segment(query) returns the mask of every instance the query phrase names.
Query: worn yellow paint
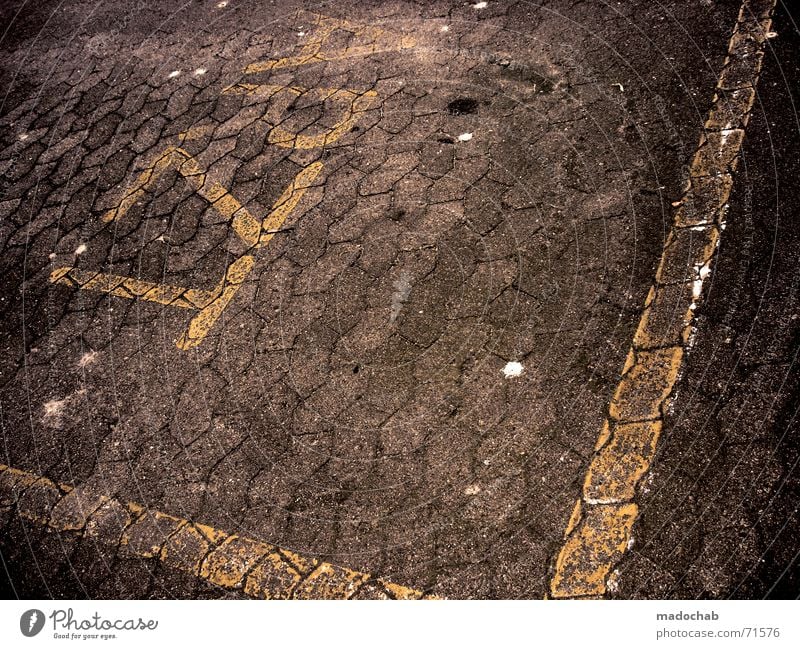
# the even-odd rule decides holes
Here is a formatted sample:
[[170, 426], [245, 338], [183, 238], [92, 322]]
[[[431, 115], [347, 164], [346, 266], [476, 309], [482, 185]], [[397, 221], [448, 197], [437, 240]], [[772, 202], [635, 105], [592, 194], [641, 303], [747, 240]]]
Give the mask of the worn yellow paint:
[[[259, 248], [268, 244], [300, 202], [322, 170], [323, 162], [315, 162], [302, 169], [275, 202], [269, 214], [262, 220], [255, 218], [230, 192], [217, 182], [210, 179], [192, 155], [179, 146], [172, 145], [159, 153], [128, 189], [118, 206], [106, 212], [102, 218], [106, 223], [118, 220], [137, 203], [168, 169], [173, 168], [230, 223], [234, 232], [250, 248]], [[230, 264], [222, 281], [212, 290], [189, 288], [147, 281], [132, 277], [84, 270], [72, 267], [60, 267], [51, 272], [50, 281], [130, 299], [140, 299], [170, 306], [200, 310], [175, 343], [182, 351], [194, 348], [202, 342], [247, 278], [256, 262], [252, 254], [245, 253]], [[295, 98], [311, 92], [322, 101], [332, 100], [343, 104], [343, 117], [327, 130], [312, 134], [293, 134], [279, 126], [272, 127], [268, 135], [268, 141], [279, 146], [297, 149], [319, 148], [334, 142], [351, 129], [360, 112], [367, 110], [378, 95], [372, 90], [361, 92], [339, 88], [319, 88], [308, 90], [299, 87], [264, 84], [235, 84], [222, 92], [266, 92], [274, 95], [282, 91], [290, 92]], [[320, 44], [346, 23], [320, 17]], [[215, 126], [196, 126], [180, 134], [178, 139], [181, 144], [207, 134]]]
[[255, 260], [251, 255], [244, 255], [230, 265], [222, 282], [218, 285], [215, 298], [192, 319], [187, 329], [177, 341], [177, 347], [183, 350], [188, 350], [200, 344], [238, 291], [253, 268]]
[[651, 464], [662, 427], [662, 421], [653, 421], [616, 425], [610, 440], [594, 457], [586, 474], [583, 491], [583, 499], [589, 503], [613, 503], [626, 502], [633, 499], [637, 485]]
[[[656, 273], [656, 282], [651, 288], [618, 384], [585, 476], [581, 497], [572, 511], [550, 583], [550, 596], [557, 598], [589, 598], [605, 596], [610, 572], [627, 548], [637, 511], [634, 499], [638, 483], [650, 467], [663, 426], [664, 407], [676, 383], [690, 337], [692, 323], [704, 276], [708, 274], [718, 242], [748, 117], [753, 105], [766, 34], [770, 29], [774, 0], [744, 0], [701, 139], [690, 164], [689, 179], [666, 241]], [[751, 43], [760, 43], [761, 49], [752, 56]]]
[[200, 196], [204, 198], [223, 216], [230, 221], [236, 234], [248, 245], [253, 246], [257, 245], [260, 228], [260, 222], [243, 207], [236, 198], [217, 182], [210, 181], [193, 156], [180, 147], [169, 146], [155, 158], [150, 167], [141, 173], [122, 200], [119, 206], [105, 213], [102, 218], [105, 223], [120, 219], [138, 201], [142, 199], [146, 191], [155, 184], [160, 176], [169, 169], [173, 168], [190, 183]]
[[281, 557], [281, 552], [271, 552], [264, 557], [250, 572], [246, 579], [243, 590], [248, 596], [258, 599], [292, 599], [297, 585], [303, 580], [303, 575]]
[[208, 555], [203, 562], [200, 572], [201, 577], [212, 583], [225, 588], [234, 589], [242, 587], [249, 571], [263, 557], [276, 551], [275, 546], [234, 535], [229, 537]]
[[180, 143], [182, 144], [186, 142], [201, 138], [208, 134], [213, 132], [218, 126], [214, 124], [193, 126], [185, 131], [179, 133], [178, 138]]
[[378, 581], [383, 588], [391, 594], [394, 599], [400, 600], [433, 599], [437, 598], [433, 596], [429, 596], [421, 597], [420, 592], [416, 590], [380, 579]]
[[711, 176], [699, 177], [690, 177], [686, 194], [682, 199], [675, 216], [675, 228], [689, 228], [712, 224], [722, 220], [722, 213], [728, 201], [732, 187], [733, 181], [732, 175], [728, 173], [724, 173]]
[[168, 147], [165, 151], [161, 152], [151, 165], [141, 173], [128, 190], [120, 205], [108, 211], [101, 217], [104, 222], [110, 222], [119, 218], [127, 212], [144, 194], [147, 187], [157, 179], [159, 175], [165, 171], [173, 162], [176, 147]]
[[692, 282], [664, 287], [652, 286], [646, 301], [644, 311], [634, 337], [634, 348], [641, 350], [645, 350], [668, 345], [685, 345], [689, 339], [694, 306]]
[[[224, 89], [222, 93], [244, 93], [248, 94], [263, 93], [273, 97], [282, 92], [289, 93], [294, 99], [307, 95], [318, 97], [320, 101], [331, 101], [341, 105], [342, 117], [331, 126], [320, 132], [310, 134], [292, 133], [278, 124], [271, 127], [267, 136], [267, 142], [285, 148], [305, 150], [319, 148], [332, 144], [352, 129], [360, 114], [372, 108], [376, 104], [377, 92], [370, 90], [361, 92], [343, 88], [322, 87], [310, 89], [294, 86], [283, 86], [271, 84], [243, 84], [239, 83]], [[205, 126], [198, 126], [182, 134], [187, 139], [193, 139], [204, 136], [211, 127]], [[269, 125], [269, 118], [265, 115], [259, 119]]]
[[747, 87], [723, 92], [718, 90], [713, 99], [713, 106], [704, 125], [705, 130], [726, 130], [732, 123], [736, 123], [737, 116], [748, 114], [754, 104], [755, 96], [755, 89], [751, 87]]
[[581, 519], [582, 515], [582, 500], [578, 498], [575, 504], [571, 515], [564, 533], [565, 540], [573, 531], [577, 526]]
[[323, 163], [316, 162], [309, 165], [300, 171], [292, 182], [276, 200], [269, 215], [263, 220], [259, 240], [259, 246], [267, 245], [277, 231], [282, 227], [289, 215], [297, 206], [307, 191], [312, 185], [323, 169]]
[[86, 290], [105, 293], [126, 299], [138, 299], [176, 307], [191, 309], [203, 309], [215, 299], [216, 293], [212, 291], [198, 290], [141, 280], [127, 276], [84, 270], [72, 267], [62, 267], [54, 270], [50, 276], [51, 283], [58, 283]]
[[634, 521], [638, 512], [637, 506], [633, 503], [606, 505], [584, 505], [584, 511], [580, 522], [566, 540], [556, 560], [555, 573], [551, 583], [551, 595], [556, 598], [601, 595], [605, 593], [606, 581], [612, 567], [621, 557], [627, 546]]
[[[200, 310], [176, 342], [178, 349], [187, 350], [200, 344], [241, 287], [254, 266], [255, 260], [252, 254], [243, 254], [229, 265], [221, 282], [211, 290], [182, 287], [143, 280], [133, 277], [60, 266], [51, 272], [50, 282], [129, 299], [138, 299], [181, 308]], [[232, 229], [249, 248], [257, 248], [267, 244], [300, 202], [308, 189], [322, 171], [323, 163], [315, 162], [301, 170], [277, 200], [269, 214], [262, 220], [257, 219], [217, 182], [208, 182], [204, 172], [191, 155], [179, 147], [170, 146], [156, 158], [150, 168], [141, 174], [118, 208], [107, 213], [103, 218], [108, 221], [120, 218], [135, 202], [168, 168], [173, 167], [191, 183], [200, 195], [210, 202], [212, 206], [232, 224]]]
[[200, 564], [205, 556], [213, 546], [211, 541], [196, 526], [183, 522], [165, 541], [161, 547], [159, 558], [165, 564], [193, 574], [198, 574]]
[[597, 451], [601, 449], [607, 442], [610, 437], [610, 426], [608, 420], [606, 419], [603, 424], [600, 434], [596, 442], [594, 450]]
[[327, 130], [309, 135], [292, 133], [277, 125], [272, 128], [268, 135], [268, 142], [286, 148], [307, 150], [326, 146], [336, 141], [352, 129], [359, 113], [366, 111], [373, 105], [373, 100], [377, 97], [377, 93], [370, 91], [360, 94], [344, 89], [332, 90], [327, 98], [333, 98], [344, 103], [343, 113], [344, 117]]
[[[256, 73], [285, 68], [297, 67], [321, 62], [334, 61], [357, 57], [363, 57], [382, 52], [399, 51], [415, 47], [416, 39], [407, 35], [400, 36], [378, 27], [359, 24], [318, 14], [310, 14], [314, 22], [307, 41], [296, 55], [252, 63], [245, 68], [245, 73]], [[329, 39], [338, 30], [349, 32], [357, 44], [343, 49], [333, 50], [327, 49]]]
[[717, 132], [713, 131], [706, 131], [693, 161], [690, 173], [692, 177], [698, 177], [712, 175], [722, 170], [734, 171], [738, 162], [739, 153], [744, 136], [744, 129], [729, 129], [731, 130]]
[[[162, 549], [168, 537], [186, 525], [186, 521], [176, 517], [157, 511], [151, 511], [135, 503], [129, 502], [124, 504], [133, 515], [133, 523], [123, 531], [119, 543], [124, 554], [132, 557], [155, 558], [162, 558]], [[152, 532], [155, 528], [158, 532], [158, 538], [154, 538], [148, 531]]]
[[624, 375], [609, 406], [609, 416], [613, 421], [630, 422], [659, 419], [662, 414], [662, 408], [674, 385], [678, 375], [684, 352], [683, 347], [677, 346], [670, 348], [636, 352], [636, 361]]
[[[83, 528], [75, 528], [64, 518], [42, 518], [23, 506], [19, 496], [29, 490], [55, 491], [60, 499], [54, 505], [53, 510], [77, 489], [68, 485], [57, 484], [44, 477], [0, 464], [0, 504], [17, 507], [17, 515], [26, 520], [46, 525], [59, 531], [87, 535], [109, 545], [119, 544], [127, 549], [129, 556], [141, 558], [157, 558], [172, 568], [187, 572], [225, 589], [241, 592], [251, 597], [273, 599], [294, 599], [350, 598], [358, 595], [359, 588], [366, 583], [378, 583], [396, 599], [425, 599], [423, 592], [363, 573], [294, 553], [265, 542], [229, 533], [213, 527], [149, 509], [138, 503], [121, 501], [82, 487], [77, 488], [86, 502], [102, 502], [128, 513], [121, 537], [103, 535], [102, 526], [92, 530], [90, 524], [96, 508], [86, 515], [87, 521]], [[132, 545], [131, 540], [137, 529], [150, 523], [164, 531], [149, 545]]]
[[[710, 224], [693, 228], [674, 228], [668, 235], [663, 254], [656, 272], [656, 283], [668, 283], [693, 281], [698, 278], [699, 268], [710, 262], [716, 250], [719, 239], [719, 228], [715, 225]], [[691, 245], [686, 245], [687, 241], [691, 241]]]
[[320, 563], [309, 575], [307, 579], [303, 580], [297, 587], [293, 596], [298, 599], [348, 599], [352, 597], [360, 585], [370, 577], [366, 574], [343, 568], [336, 567], [326, 563]]

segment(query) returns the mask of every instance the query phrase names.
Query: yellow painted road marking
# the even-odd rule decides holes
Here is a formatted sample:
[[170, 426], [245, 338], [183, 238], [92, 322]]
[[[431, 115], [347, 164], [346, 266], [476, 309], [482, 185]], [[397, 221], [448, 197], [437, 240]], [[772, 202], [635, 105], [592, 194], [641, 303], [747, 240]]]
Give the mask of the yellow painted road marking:
[[[287, 92], [295, 98], [305, 95], [316, 95], [322, 101], [332, 100], [342, 104], [343, 118], [322, 132], [309, 135], [291, 133], [279, 125], [272, 126], [267, 136], [268, 142], [286, 148], [307, 150], [326, 146], [341, 138], [346, 132], [350, 131], [361, 113], [365, 112], [374, 106], [377, 93], [371, 90], [362, 92], [341, 88], [322, 88], [306, 89], [294, 86], [281, 86], [270, 84], [239, 83], [224, 89], [224, 93], [241, 93], [250, 94], [263, 93], [273, 98], [281, 92]], [[209, 127], [199, 126], [197, 131], [190, 129], [186, 135], [188, 140], [205, 135]], [[262, 116], [259, 121], [268, 122], [267, 116]]]
[[[256, 73], [285, 68], [297, 67], [322, 62], [342, 60], [357, 57], [362, 57], [381, 52], [399, 51], [412, 48], [416, 45], [416, 40], [410, 36], [400, 36], [378, 27], [364, 25], [309, 12], [301, 12], [310, 16], [314, 23], [308, 40], [297, 55], [253, 63], [245, 67], [245, 73]], [[325, 51], [328, 42], [337, 30], [350, 33], [357, 44], [340, 50]]]
[[[225, 188], [209, 179], [194, 157], [179, 146], [169, 146], [156, 157], [128, 188], [119, 205], [103, 214], [102, 220], [108, 223], [120, 219], [136, 204], [167, 170], [173, 168], [191, 184], [197, 192], [231, 223], [232, 229], [250, 249], [267, 245], [299, 203], [322, 169], [322, 162], [315, 162], [301, 170], [275, 203], [269, 215], [259, 221]], [[254, 256], [246, 253], [232, 262], [218, 286], [210, 291], [145, 281], [138, 278], [65, 267], [53, 270], [49, 281], [130, 299], [139, 299], [164, 305], [200, 310], [175, 344], [185, 351], [200, 344], [243, 284], [254, 266]], [[316, 34], [303, 48], [298, 57], [247, 66], [245, 73], [298, 65], [297, 61], [326, 60], [359, 56], [376, 51], [381, 41], [391, 42], [403, 48], [414, 45], [409, 39], [396, 37], [383, 29], [358, 25], [312, 13]], [[332, 100], [343, 104], [343, 117], [324, 132], [309, 135], [292, 133], [278, 125], [273, 126], [267, 137], [271, 144], [293, 149], [311, 149], [324, 147], [336, 141], [352, 128], [359, 114], [369, 109], [377, 96], [376, 92], [321, 87], [309, 90], [293, 86], [239, 83], [227, 88], [222, 92], [267, 93], [271, 98], [281, 92], [288, 92], [295, 98], [310, 93], [324, 101]], [[366, 40], [368, 44], [332, 53], [322, 54], [329, 38], [338, 30], [350, 31], [356, 39]], [[204, 136], [217, 127], [209, 125], [194, 126], [178, 136], [181, 144]]]
[[565, 532], [564, 541], [557, 556], [549, 594], [556, 598], [600, 597], [607, 595], [609, 575], [628, 547], [638, 510], [634, 501], [637, 485], [650, 467], [662, 428], [666, 405], [675, 385], [686, 350], [690, 346], [694, 312], [702, 296], [702, 282], [709, 273], [718, 243], [744, 133], [752, 105], [775, 0], [744, 0], [700, 143], [691, 162], [689, 184], [676, 213], [635, 337], [602, 429], [578, 499]]
[[215, 298], [214, 291], [205, 291], [140, 280], [131, 277], [85, 270], [72, 267], [62, 267], [54, 270], [50, 276], [50, 281], [86, 290], [101, 292], [128, 299], [140, 299], [181, 308], [198, 309], [204, 308]]
[[214, 300], [201, 310], [199, 314], [193, 318], [188, 327], [187, 331], [182, 334], [177, 343], [178, 348], [185, 350], [195, 347], [200, 344], [244, 282], [254, 267], [254, 258], [250, 255], [244, 255], [231, 264], [228, 268], [225, 277], [218, 287], [218, 292]]
[[134, 502], [124, 502], [89, 489], [54, 483], [46, 478], [0, 464], [0, 509], [14, 507], [19, 517], [57, 530], [91, 538], [110, 546], [119, 546], [119, 556], [137, 558], [157, 558], [167, 566], [199, 577], [214, 585], [255, 598], [274, 599], [341, 599], [364, 598], [395, 599], [429, 599], [424, 593], [369, 574], [340, 567], [286, 550], [265, 542], [241, 536], [147, 508]]
[[316, 178], [321, 172], [324, 163], [315, 162], [300, 171], [290, 185], [274, 203], [271, 213], [263, 220], [259, 240], [261, 246], [267, 245], [274, 235], [282, 226], [289, 215], [296, 207], [303, 197], [305, 192], [313, 183]]
[[[131, 299], [138, 299], [181, 308], [195, 309], [200, 311], [191, 321], [187, 329], [177, 340], [176, 346], [183, 350], [192, 349], [201, 343], [245, 281], [252, 270], [255, 260], [251, 254], [244, 254], [229, 265], [222, 280], [214, 289], [208, 290], [183, 287], [147, 281], [132, 277], [85, 270], [72, 267], [61, 267], [51, 271], [50, 282]], [[261, 221], [252, 216], [228, 191], [216, 182], [209, 182], [205, 173], [190, 154], [178, 147], [170, 146], [155, 159], [150, 167], [139, 176], [118, 207], [106, 213], [102, 219], [108, 222], [121, 218], [152, 184], [169, 168], [173, 167], [192, 184], [200, 195], [211, 203], [216, 210], [232, 223], [233, 230], [248, 247], [257, 248], [266, 245], [301, 201], [307, 190], [321, 172], [323, 164], [318, 161], [302, 169], [275, 202], [269, 214]]]
[[161, 175], [172, 167], [193, 186], [197, 193], [207, 200], [220, 214], [233, 223], [234, 230], [241, 239], [251, 247], [257, 244], [261, 225], [240, 202], [218, 183], [208, 181], [206, 174], [192, 156], [184, 150], [175, 146], [169, 146], [157, 156], [151, 166], [144, 170], [130, 188], [118, 207], [112, 209], [105, 213], [102, 218], [105, 223], [121, 219], [135, 203], [143, 198], [145, 192], [155, 184]]

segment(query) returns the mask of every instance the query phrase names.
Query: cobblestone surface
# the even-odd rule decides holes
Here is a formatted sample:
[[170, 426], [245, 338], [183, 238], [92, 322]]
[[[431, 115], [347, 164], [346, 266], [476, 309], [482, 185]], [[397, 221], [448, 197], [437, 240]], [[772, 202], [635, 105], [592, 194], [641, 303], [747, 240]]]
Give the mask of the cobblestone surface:
[[[636, 2], [598, 10], [585, 4], [492, 2], [483, 11], [459, 2], [356, 4], [319, 8], [289, 2], [267, 12], [261, 2], [125, 5], [71, 2], [52, 16], [45, 5], [2, 45], [4, 97], [0, 122], [0, 236], [2, 272], [0, 398], [4, 464], [144, 506], [449, 597], [538, 597], [545, 594], [549, 562], [558, 548], [647, 295], [692, 151], [712, 96], [739, 3], [687, 8]], [[164, 571], [118, 558], [109, 574], [81, 538], [36, 531], [11, 516], [2, 545], [25, 538], [42, 570], [24, 578], [23, 593], [69, 579], [70, 565], [90, 566], [77, 579], [88, 594], [113, 594], [119, 571]], [[510, 361], [523, 364], [522, 375], [507, 379], [502, 370]], [[175, 578], [196, 597], [207, 591], [184, 576]], [[161, 596], [155, 577], [139, 596]]]

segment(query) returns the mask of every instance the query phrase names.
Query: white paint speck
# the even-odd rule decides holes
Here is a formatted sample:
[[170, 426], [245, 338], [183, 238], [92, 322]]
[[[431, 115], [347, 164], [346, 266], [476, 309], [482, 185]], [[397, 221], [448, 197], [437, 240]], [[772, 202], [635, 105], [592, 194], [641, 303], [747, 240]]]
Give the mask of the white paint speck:
[[464, 489], [464, 494], [470, 496], [478, 494], [481, 490], [479, 485], [470, 485]]
[[52, 400], [44, 404], [44, 421], [54, 423], [60, 426], [60, 420], [67, 403], [68, 399], [64, 399], [62, 400]]
[[448, 32], [450, 28], [449, 27], [448, 25], [445, 25], [440, 28], [441, 33], [442, 32]]
[[524, 369], [522, 364], [516, 361], [510, 361], [503, 367], [502, 371], [506, 379], [507, 378], [512, 378], [520, 376], [523, 372]]
[[702, 294], [703, 283], [710, 273], [711, 270], [710, 261], [705, 264], [695, 266], [696, 279], [692, 282], [692, 292], [693, 302], [690, 306], [690, 310], [695, 310], [698, 302]]
[[485, 8], [488, 6], [488, 2], [482, 1], [483, 2], [478, 2], [472, 5], [474, 9], [480, 10]]
[[607, 581], [607, 587], [608, 591], [613, 593], [617, 591], [619, 587], [619, 583], [618, 581], [619, 577], [619, 573], [616, 569], [611, 575]]
[[49, 258], [50, 260], [54, 260], [56, 257], [56, 253], [53, 252], [49, 254]]
[[175, 70], [171, 72], [170, 72], [168, 76], [168, 78], [174, 78], [178, 77], [181, 73], [181, 71], [179, 70]]
[[219, 8], [223, 8], [226, 7], [228, 3], [227, 0], [223, 0], [216, 5], [218, 9]]
[[583, 498], [587, 504], [594, 505], [604, 505], [613, 504], [617, 502], [614, 498], [588, 498]]
[[28, 139], [29, 135], [26, 133], [24, 133], [19, 135], [19, 139], [20, 141], [24, 141]]
[[737, 129], [724, 129], [721, 131], [720, 144], [720, 150], [726, 143], [731, 134], [737, 131]]
[[696, 308], [697, 304], [696, 304], [702, 294], [703, 279], [698, 279], [693, 281], [692, 288], [693, 302], [690, 307], [693, 311]]
[[80, 255], [86, 252], [87, 250], [87, 245], [83, 243], [78, 246], [74, 252], [75, 255]]
[[197, 76], [201, 76], [206, 74], [207, 73], [207, 69], [203, 68], [196, 68], [194, 71], [194, 75]]
[[303, 31], [301, 31], [297, 33], [298, 38], [299, 37], [303, 37], [307, 34]]
[[66, 402], [65, 400], [53, 400], [46, 403], [44, 407], [45, 411], [45, 416], [53, 416], [61, 413]]
[[458, 140], [462, 142], [466, 142], [471, 140], [473, 138], [473, 134], [471, 133], [463, 133], [458, 136]]
[[95, 362], [99, 354], [95, 350], [90, 350], [82, 355], [78, 363], [79, 367], [83, 368]]

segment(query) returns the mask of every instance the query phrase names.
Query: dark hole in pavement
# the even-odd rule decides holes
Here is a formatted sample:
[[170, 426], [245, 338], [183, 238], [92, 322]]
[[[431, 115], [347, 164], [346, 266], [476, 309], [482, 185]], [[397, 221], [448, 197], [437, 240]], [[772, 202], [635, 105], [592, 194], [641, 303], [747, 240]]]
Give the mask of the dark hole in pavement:
[[446, 136], [442, 137], [439, 137], [437, 141], [440, 143], [453, 144], [455, 143], [455, 141], [452, 137]]
[[472, 98], [458, 98], [449, 103], [447, 107], [448, 111], [451, 115], [459, 115], [472, 114], [478, 111], [478, 101]]

